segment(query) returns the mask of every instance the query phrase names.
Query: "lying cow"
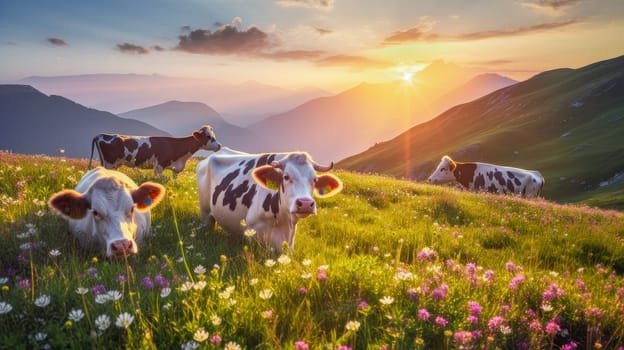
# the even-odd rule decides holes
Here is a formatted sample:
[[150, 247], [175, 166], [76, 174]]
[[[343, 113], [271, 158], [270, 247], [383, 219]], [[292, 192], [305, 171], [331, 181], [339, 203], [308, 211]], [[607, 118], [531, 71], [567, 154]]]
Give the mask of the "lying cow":
[[48, 202], [49, 206], [57, 211], [61, 216], [69, 221], [69, 231], [83, 248], [102, 251], [108, 257], [119, 255], [138, 254], [138, 246], [150, 231], [150, 209], [156, 205], [164, 197], [165, 189], [161, 184], [146, 182], [139, 186], [125, 175], [114, 170], [109, 170], [99, 167], [88, 172], [80, 181], [74, 190], [64, 190], [53, 195]]
[[102, 166], [108, 169], [114, 169], [122, 165], [135, 166], [146, 168], [154, 167], [156, 174], [161, 174], [164, 169], [171, 168], [175, 176], [185, 168], [186, 162], [192, 155], [200, 149], [211, 151], [217, 151], [222, 147], [216, 140], [212, 126], [206, 125], [188, 136], [184, 137], [129, 136], [114, 134], [100, 134], [94, 137], [92, 142], [91, 157], [89, 163], [90, 168], [94, 147], [97, 147]]
[[225, 148], [219, 152], [212, 154], [198, 164], [196, 170], [198, 184], [200, 207], [203, 222], [213, 228], [216, 220], [226, 231], [242, 235], [247, 228], [255, 230], [257, 238], [269, 244], [278, 251], [282, 251], [282, 243], [286, 242], [292, 251], [294, 247], [296, 227], [298, 220], [318, 212], [312, 195], [322, 198], [331, 196], [341, 191], [343, 186], [341, 181], [336, 176], [329, 174], [317, 175], [315, 171], [326, 172], [332, 169], [333, 163], [329, 166], [321, 166], [315, 163], [307, 153], [246, 154]]
[[436, 169], [428, 179], [429, 183], [441, 183], [453, 181], [457, 181], [464, 187], [469, 190], [477, 192], [482, 191], [487, 191], [491, 193], [517, 194], [527, 198], [534, 198], [540, 196], [544, 183], [544, 179], [538, 171], [526, 170], [517, 168], [474, 162], [467, 162], [463, 163], [453, 161], [449, 156], [444, 156]]

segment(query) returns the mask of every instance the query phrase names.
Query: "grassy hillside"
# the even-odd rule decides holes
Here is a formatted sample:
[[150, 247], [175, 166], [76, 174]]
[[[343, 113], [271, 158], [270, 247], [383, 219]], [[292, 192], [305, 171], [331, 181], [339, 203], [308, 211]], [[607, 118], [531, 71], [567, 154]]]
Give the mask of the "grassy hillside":
[[251, 238], [233, 237], [219, 229], [212, 233], [199, 226], [195, 175], [189, 169], [172, 181], [170, 173], [156, 179], [150, 170], [121, 169], [139, 183], [150, 179], [164, 184], [168, 191], [167, 198], [152, 211], [155, 235], [136, 257], [110, 261], [79, 250], [68, 240], [66, 223], [48, 210], [45, 203], [53, 192], [73, 187], [87, 169], [85, 161], [0, 153], [0, 316], [0, 348], [119, 348], [140, 349], [186, 348], [331, 349], [385, 349], [531, 348], [558, 349], [575, 344], [581, 349], [598, 348], [613, 349], [624, 343], [624, 215], [618, 212], [488, 195], [463, 193], [451, 189], [338, 171], [346, 186], [342, 194], [318, 201], [319, 215], [300, 221], [294, 252], [279, 256], [269, 253]]
[[[624, 197], [620, 194], [605, 201], [593, 193], [603, 183], [624, 170], [624, 150], [621, 138], [624, 133], [624, 56], [577, 69], [561, 69], [542, 73], [528, 80], [500, 90], [469, 103], [454, 107], [431, 121], [416, 126], [392, 140], [379, 144], [360, 154], [341, 161], [338, 165], [344, 169], [380, 173], [420, 180], [424, 179], [432, 172], [442, 156], [447, 154], [460, 161], [480, 161], [538, 170], [545, 176], [544, 197], [562, 202], [581, 201], [612, 208], [624, 209]], [[617, 192], [618, 184], [614, 183], [598, 191]]]

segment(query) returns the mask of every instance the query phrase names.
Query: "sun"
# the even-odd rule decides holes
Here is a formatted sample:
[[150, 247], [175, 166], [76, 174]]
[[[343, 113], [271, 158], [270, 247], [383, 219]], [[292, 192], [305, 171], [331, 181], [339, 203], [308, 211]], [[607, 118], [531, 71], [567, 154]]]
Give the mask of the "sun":
[[411, 84], [413, 80], [412, 81], [414, 73], [415, 72], [404, 72], [401, 77], [401, 79], [404, 83], [409, 84]]

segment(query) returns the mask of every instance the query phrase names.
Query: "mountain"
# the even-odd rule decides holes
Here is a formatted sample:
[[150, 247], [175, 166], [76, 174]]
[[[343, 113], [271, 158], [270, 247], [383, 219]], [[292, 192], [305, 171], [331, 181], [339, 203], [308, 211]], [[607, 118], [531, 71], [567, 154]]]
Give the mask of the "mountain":
[[255, 122], [270, 115], [291, 109], [313, 98], [331, 95], [320, 89], [309, 88], [296, 90], [291, 90], [252, 81], [234, 84], [212, 79], [203, 79], [172, 77], [158, 75], [122, 74], [91, 74], [89, 75], [59, 76], [44, 77], [34, 76], [21, 79], [16, 83], [31, 85], [45, 93], [65, 96], [84, 105], [103, 110], [119, 113], [172, 100], [198, 101], [211, 105], [228, 117], [230, 123], [245, 125]]
[[[437, 103], [441, 108], [454, 106], [471, 101], [492, 92], [517, 83], [517, 81], [494, 73], [486, 73], [475, 76], [467, 82], [440, 97]], [[438, 113], [446, 111], [443, 109], [438, 111]]]
[[[373, 172], [405, 177], [415, 180], [424, 180], [434, 170], [442, 156], [447, 154], [459, 161], [479, 161], [539, 170], [545, 177], [544, 197], [561, 201], [585, 201], [598, 193], [603, 194], [609, 190], [622, 192], [624, 177], [624, 150], [622, 139], [624, 132], [624, 55], [608, 60], [599, 62], [577, 69], [558, 69], [538, 74], [532, 78], [491, 93], [474, 101], [454, 107], [428, 122], [413, 127], [391, 140], [378, 144], [364, 152], [342, 160], [337, 164], [341, 168], [363, 172]], [[624, 199], [607, 206], [624, 208]]]
[[168, 132], [175, 136], [181, 136], [188, 135], [193, 131], [199, 129], [202, 125], [209, 124], [214, 128], [217, 138], [221, 143], [229, 147], [248, 152], [254, 152], [262, 142], [262, 138], [241, 127], [233, 125], [225, 121], [219, 114], [219, 113], [209, 106], [199, 102], [190, 102], [171, 101], [161, 104], [131, 111], [119, 114], [120, 117], [139, 120], [159, 128]]
[[[411, 83], [400, 82], [371, 84], [363, 83], [334, 96], [314, 99], [290, 111], [273, 116], [249, 126], [250, 130], [260, 135], [265, 135], [272, 139], [279, 139], [280, 147], [287, 150], [303, 149], [309, 152], [316, 159], [323, 162], [335, 161], [366, 149], [371, 145], [391, 138], [416, 124], [426, 121], [441, 111], [452, 107], [457, 99], [463, 102], [477, 95], [488, 93], [497, 89], [506, 78], [491, 79], [487, 76], [469, 80], [474, 72], [449, 63], [436, 62], [414, 75]], [[442, 99], [443, 94], [453, 90], [452, 98]]]
[[64, 149], [64, 155], [68, 157], [80, 157], [85, 158], [90, 156], [92, 138], [99, 133], [117, 133], [133, 135], [170, 135], [166, 132], [139, 121], [121, 118], [110, 113], [88, 108], [63, 97], [54, 95], [48, 96], [30, 86], [24, 85], [0, 85], [0, 119], [2, 123], [0, 130], [0, 149], [10, 150], [17, 153], [57, 155], [60, 148]]

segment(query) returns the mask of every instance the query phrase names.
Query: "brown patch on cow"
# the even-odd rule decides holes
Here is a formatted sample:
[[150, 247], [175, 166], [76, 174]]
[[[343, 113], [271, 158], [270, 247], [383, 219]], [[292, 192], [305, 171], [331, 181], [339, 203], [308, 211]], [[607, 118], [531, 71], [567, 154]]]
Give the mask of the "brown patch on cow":
[[239, 162], [238, 166], [241, 166], [246, 162], [243, 160]]
[[517, 178], [514, 178], [514, 183], [516, 186], [520, 186], [521, 185], [521, 181]]
[[[243, 171], [243, 175], [244, 173], [246, 175], [250, 170], [254, 168], [255, 161], [256, 160], [252, 159], [247, 162]], [[245, 162], [243, 160], [240, 165], [241, 165]]]
[[492, 183], [488, 188], [488, 192], [491, 193], [498, 193], [498, 189], [496, 185]]
[[273, 214], [276, 218], [279, 211], [280, 196], [279, 192], [275, 192], [274, 196], [272, 193], [268, 193], [263, 203], [263, 208], [265, 212], [269, 212], [269, 209]]
[[127, 155], [125, 159], [127, 162], [131, 162], [133, 158], [134, 157], [130, 154], [128, 156]]
[[135, 149], [136, 150], [138, 146], [138, 142], [134, 139], [130, 138], [123, 138], [125, 148], [131, 153], [133, 153]]
[[118, 136], [114, 135], [108, 134], [101, 134], [101, 137], [103, 140], [108, 142], [109, 141]]
[[267, 158], [268, 160], [269, 154], [262, 154], [258, 159], [256, 165], [256, 167], [259, 167], [263, 165], [268, 165]]
[[245, 181], [235, 188], [233, 188], [233, 185], [229, 185], [224, 194], [223, 201], [223, 206], [229, 205], [230, 210], [233, 211], [236, 209], [237, 199], [241, 197], [246, 191], [247, 193], [249, 181], [245, 179]]
[[140, 165], [147, 161], [149, 159], [154, 155], [154, 150], [146, 143], [145, 143], [139, 147], [136, 157], [135, 165]]
[[501, 186], [505, 186], [506, 185], [506, 181], [504, 178], [503, 173], [497, 170], [495, 170], [494, 177], [498, 182]]
[[235, 169], [235, 170], [226, 175], [223, 179], [220, 184], [215, 187], [215, 192], [213, 193], [212, 204], [216, 205], [218, 197], [222, 191], [225, 191], [235, 178], [239, 176], [240, 169]]
[[510, 179], [514, 179], [515, 178], [514, 174], [510, 171], [507, 171], [507, 175]]
[[453, 173], [457, 181], [461, 184], [466, 188], [469, 188], [470, 183], [474, 181], [474, 175], [476, 168], [476, 163], [455, 163], [456, 165], [455, 169]]
[[485, 178], [483, 174], [481, 173], [479, 173], [476, 177], [475, 181], [474, 182], [474, 189], [475, 191], [479, 191], [481, 188], [485, 188]]
[[256, 187], [258, 186], [254, 183], [250, 188], [248, 192], [243, 196], [241, 203], [244, 205], [248, 208], [250, 208], [253, 202], [253, 198], [254, 198], [257, 192]]
[[118, 159], [124, 155], [124, 145], [122, 140], [118, 138], [114, 138], [111, 142], [98, 142], [98, 147], [101, 151], [101, 157], [104, 158], [103, 160], [109, 163], [115, 163]]
[[487, 176], [490, 181], [494, 180], [493, 179], [494, 173], [491, 171], [490, 171], [486, 173]]
[[515, 188], [511, 179], [508, 179], [506, 185], [508, 190], [513, 193], [514, 191], [515, 193]]
[[276, 154], [272, 154], [268, 157], [267, 162], [267, 164], [271, 164], [275, 159], [276, 158]]

